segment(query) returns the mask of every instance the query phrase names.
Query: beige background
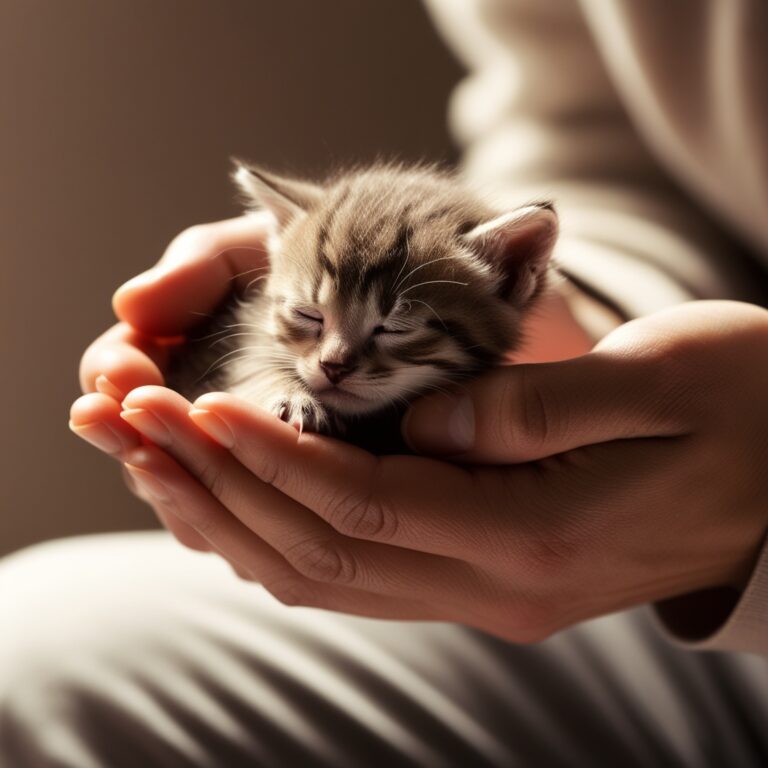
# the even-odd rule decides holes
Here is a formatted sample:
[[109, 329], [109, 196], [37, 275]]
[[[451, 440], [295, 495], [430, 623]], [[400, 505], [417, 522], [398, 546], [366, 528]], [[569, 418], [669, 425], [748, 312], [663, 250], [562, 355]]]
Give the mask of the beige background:
[[0, 554], [44, 538], [89, 531], [145, 527], [153, 523], [150, 513], [124, 491], [115, 465], [70, 435], [66, 427], [68, 405], [77, 394], [76, 366], [84, 345], [111, 322], [110, 294], [117, 285], [153, 262], [173, 235], [187, 225], [236, 213], [227, 177], [229, 155], [237, 153], [281, 169], [316, 172], [338, 163], [383, 156], [450, 158], [452, 150], [443, 125], [447, 94], [460, 73], [414, 0], [0, 0], [0, 366]]

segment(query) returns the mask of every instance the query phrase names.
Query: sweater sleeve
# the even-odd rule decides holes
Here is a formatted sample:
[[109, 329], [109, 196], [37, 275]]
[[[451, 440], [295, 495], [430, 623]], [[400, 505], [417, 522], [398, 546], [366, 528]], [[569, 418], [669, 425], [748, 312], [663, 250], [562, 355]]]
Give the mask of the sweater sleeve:
[[[626, 317], [641, 316], [686, 300], [709, 298], [756, 300], [755, 283], [742, 247], [711, 211], [705, 210], [643, 140], [623, 104], [608, 71], [581, 3], [571, 0], [428, 0], [440, 30], [469, 69], [452, 98], [450, 120], [455, 135], [464, 150], [463, 168], [468, 176], [496, 195], [500, 203], [514, 205], [541, 198], [554, 200], [561, 217], [561, 236], [555, 256], [565, 271], [610, 301]], [[722, 590], [677, 598], [654, 607], [659, 626], [671, 640], [692, 648], [748, 650], [768, 654], [768, 549], [766, 545], [743, 594]]]
[[742, 592], [729, 588], [724, 588], [686, 595], [658, 603], [651, 608], [657, 625], [673, 642], [693, 650], [725, 650], [751, 652], [768, 655], [768, 542], [764, 542], [748, 584]]
[[495, 195], [501, 204], [515, 205], [542, 198], [554, 199], [561, 217], [561, 237], [555, 256], [564, 269], [606, 296], [628, 316], [640, 316], [682, 301], [698, 298], [752, 298], [750, 282], [734, 253], [740, 246], [661, 167], [637, 132], [611, 80], [578, 2], [567, 0], [428, 0], [439, 28], [470, 71], [455, 91], [450, 108], [451, 129], [464, 150], [463, 166], [467, 175]]

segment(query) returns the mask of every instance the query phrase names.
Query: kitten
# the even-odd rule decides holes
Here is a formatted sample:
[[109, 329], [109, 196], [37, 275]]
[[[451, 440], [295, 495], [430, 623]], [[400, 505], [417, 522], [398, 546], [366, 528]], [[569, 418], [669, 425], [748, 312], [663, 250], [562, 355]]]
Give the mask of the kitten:
[[191, 399], [207, 391], [226, 390], [270, 411], [302, 429], [349, 437], [361, 443], [371, 419], [398, 425], [397, 417], [412, 398], [473, 376], [501, 362], [520, 342], [521, 320], [545, 287], [548, 263], [557, 234], [557, 218], [551, 203], [538, 203], [504, 213], [494, 209], [452, 175], [431, 168], [382, 165], [344, 173], [320, 185], [283, 178], [241, 163], [233, 176], [252, 210], [267, 211], [270, 220], [269, 269], [256, 276], [248, 290], [225, 305], [176, 356], [169, 383]]

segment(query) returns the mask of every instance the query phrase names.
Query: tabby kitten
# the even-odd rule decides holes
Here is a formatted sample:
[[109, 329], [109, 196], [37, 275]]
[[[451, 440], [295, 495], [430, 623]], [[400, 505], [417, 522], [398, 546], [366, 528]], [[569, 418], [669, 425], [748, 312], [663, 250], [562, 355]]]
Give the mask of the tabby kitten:
[[495, 210], [453, 176], [432, 168], [380, 165], [339, 175], [321, 185], [288, 179], [242, 164], [233, 175], [251, 210], [265, 211], [270, 218], [269, 269], [255, 277], [247, 291], [224, 306], [176, 357], [170, 384], [191, 398], [208, 391], [225, 390], [267, 409], [302, 429], [346, 436], [376, 415], [390, 422], [416, 396], [468, 378], [498, 363], [519, 344], [521, 320], [544, 288], [550, 254], [557, 235], [557, 218], [550, 203], [539, 203], [506, 212]]

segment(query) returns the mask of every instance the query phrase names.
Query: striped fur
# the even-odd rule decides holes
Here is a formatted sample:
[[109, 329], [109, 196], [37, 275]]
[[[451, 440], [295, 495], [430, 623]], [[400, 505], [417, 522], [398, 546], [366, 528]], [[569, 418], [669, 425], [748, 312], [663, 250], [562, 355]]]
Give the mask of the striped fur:
[[[416, 396], [468, 378], [501, 362], [520, 342], [521, 320], [545, 285], [547, 261], [558, 229], [551, 204], [541, 203], [504, 215], [464, 187], [455, 176], [432, 169], [381, 165], [342, 174], [322, 185], [295, 182], [241, 166], [235, 177], [253, 209], [270, 210], [273, 220], [269, 275], [216, 315], [200, 335], [207, 337], [179, 355], [175, 382], [190, 397], [216, 388], [230, 391], [309, 429], [342, 434], [347, 423], [390, 408], [399, 409]], [[322, 366], [344, 368], [344, 378], [334, 385]]]

